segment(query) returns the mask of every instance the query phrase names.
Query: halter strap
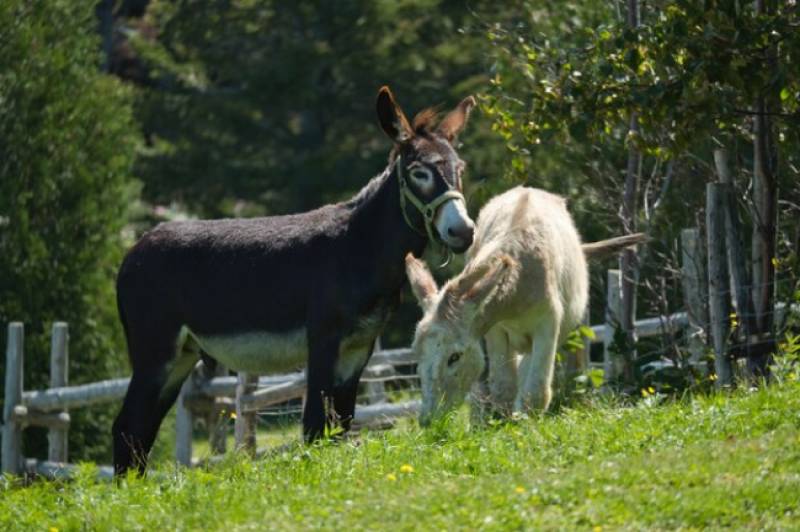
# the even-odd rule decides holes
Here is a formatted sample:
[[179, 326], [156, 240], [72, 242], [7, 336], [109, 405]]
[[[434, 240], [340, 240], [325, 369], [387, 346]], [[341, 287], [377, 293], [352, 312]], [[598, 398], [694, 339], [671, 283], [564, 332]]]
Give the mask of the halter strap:
[[411, 221], [406, 210], [406, 201], [410, 202], [423, 216], [427, 236], [433, 245], [436, 241], [433, 230], [433, 223], [438, 208], [446, 202], [452, 199], [460, 199], [465, 202], [463, 194], [454, 188], [447, 184], [449, 189], [429, 202], [424, 204], [413, 192], [409, 186], [403, 174], [401, 160], [399, 155], [395, 162], [397, 169], [400, 192], [400, 203], [403, 216], [408, 226], [413, 230], [422, 236], [426, 236], [426, 234], [419, 230]]

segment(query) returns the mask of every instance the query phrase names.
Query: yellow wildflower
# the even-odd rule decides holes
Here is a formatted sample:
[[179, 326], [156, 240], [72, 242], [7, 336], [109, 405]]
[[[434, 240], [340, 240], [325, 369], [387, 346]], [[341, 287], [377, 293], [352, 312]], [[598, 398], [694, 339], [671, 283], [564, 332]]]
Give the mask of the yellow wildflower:
[[597, 525], [593, 527], [593, 532], [602, 532], [603, 528], [601, 527], [603, 526]]
[[414, 469], [410, 464], [405, 464], [400, 467], [400, 472], [405, 473], [413, 473]]
[[386, 480], [391, 481], [396, 481], [397, 479], [396, 475], [392, 473], [390, 473], [386, 475]]
[[515, 492], [518, 494], [523, 494], [525, 491], [524, 487], [520, 486], [518, 486], [515, 488]]
[[236, 413], [232, 411], [230, 414], [230, 418], [235, 420], [237, 417]]

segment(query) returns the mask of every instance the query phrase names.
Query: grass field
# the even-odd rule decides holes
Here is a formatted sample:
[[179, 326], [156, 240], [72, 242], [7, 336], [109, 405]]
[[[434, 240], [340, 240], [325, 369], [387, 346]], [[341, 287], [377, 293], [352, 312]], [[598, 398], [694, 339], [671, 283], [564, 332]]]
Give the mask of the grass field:
[[6, 481], [0, 495], [0, 530], [72, 530], [85, 529], [202, 530], [342, 528], [407, 530], [418, 529], [582, 529], [587, 530], [736, 528], [800, 529], [800, 385], [794, 381], [759, 390], [674, 401], [651, 397], [632, 406], [590, 404], [551, 415], [469, 431], [462, 416], [435, 430], [422, 431], [410, 422], [389, 432], [365, 434], [346, 442], [308, 447], [297, 445], [261, 460], [252, 461], [233, 455], [223, 463], [206, 469], [184, 470], [164, 464], [157, 468], [159, 475], [144, 479], [128, 478], [118, 486], [94, 481], [91, 466], [84, 467], [80, 478], [70, 483], [41, 482], [21, 489]]

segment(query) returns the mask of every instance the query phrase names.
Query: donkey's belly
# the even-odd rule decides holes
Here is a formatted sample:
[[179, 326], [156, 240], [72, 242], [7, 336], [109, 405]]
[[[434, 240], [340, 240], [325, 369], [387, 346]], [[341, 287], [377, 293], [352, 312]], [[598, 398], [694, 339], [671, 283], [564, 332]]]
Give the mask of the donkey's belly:
[[305, 367], [308, 356], [306, 331], [304, 327], [282, 333], [276, 333], [257, 331], [232, 335], [223, 335], [203, 336], [188, 332], [206, 353], [223, 365], [232, 370], [261, 374], [278, 373], [296, 371]]

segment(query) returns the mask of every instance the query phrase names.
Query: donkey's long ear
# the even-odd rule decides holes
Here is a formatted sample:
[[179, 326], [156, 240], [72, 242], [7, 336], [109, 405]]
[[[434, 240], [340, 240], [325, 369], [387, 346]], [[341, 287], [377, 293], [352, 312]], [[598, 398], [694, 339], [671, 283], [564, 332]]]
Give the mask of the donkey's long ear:
[[469, 96], [460, 102], [456, 108], [446, 115], [438, 127], [438, 132], [446, 138], [452, 143], [456, 138], [460, 132], [465, 126], [468, 120], [471, 111], [476, 104], [476, 100], [473, 96]]
[[497, 291], [502, 291], [513, 278], [518, 270], [518, 262], [506, 254], [501, 254], [469, 271], [458, 281], [454, 288], [454, 296], [466, 303], [476, 303], [480, 305], [487, 302], [489, 297]]
[[410, 139], [413, 135], [413, 131], [405, 115], [400, 107], [396, 102], [392, 93], [388, 86], [383, 86], [379, 91], [377, 98], [376, 107], [378, 118], [381, 126], [385, 133], [396, 143], [401, 143]]
[[436, 283], [427, 267], [422, 261], [417, 259], [409, 252], [406, 256], [406, 272], [414, 295], [423, 311], [427, 311], [433, 303], [438, 290]]

